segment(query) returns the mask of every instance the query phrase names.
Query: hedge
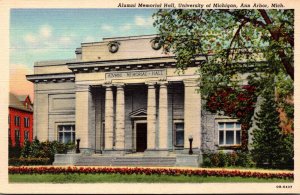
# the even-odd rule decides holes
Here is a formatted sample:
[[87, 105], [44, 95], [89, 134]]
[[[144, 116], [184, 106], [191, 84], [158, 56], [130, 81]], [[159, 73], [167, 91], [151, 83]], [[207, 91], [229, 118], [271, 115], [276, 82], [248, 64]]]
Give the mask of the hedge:
[[20, 157], [22, 158], [10, 158], [9, 161], [9, 165], [15, 166], [30, 165], [51, 165], [52, 163], [50, 159], [48, 158], [24, 158]]

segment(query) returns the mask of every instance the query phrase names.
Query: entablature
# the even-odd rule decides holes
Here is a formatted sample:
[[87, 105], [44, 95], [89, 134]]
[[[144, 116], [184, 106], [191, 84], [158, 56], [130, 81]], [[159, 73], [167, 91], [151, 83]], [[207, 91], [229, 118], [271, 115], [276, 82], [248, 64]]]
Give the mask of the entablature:
[[[119, 71], [147, 69], [170, 68], [175, 68], [176, 66], [176, 60], [172, 57], [158, 57], [157, 58], [153, 58], [131, 59], [121, 60], [99, 61], [91, 61], [85, 62], [67, 63], [69, 69], [74, 73], [79, 73], [98, 72]], [[204, 57], [199, 57], [188, 67], [196, 67], [202, 65], [200, 64], [206, 60], [206, 58]]]

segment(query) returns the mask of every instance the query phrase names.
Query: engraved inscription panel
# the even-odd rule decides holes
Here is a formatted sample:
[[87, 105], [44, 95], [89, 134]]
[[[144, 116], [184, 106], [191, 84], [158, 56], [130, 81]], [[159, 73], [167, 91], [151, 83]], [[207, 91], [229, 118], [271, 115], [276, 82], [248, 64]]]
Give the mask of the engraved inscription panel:
[[140, 78], [158, 78], [165, 79], [166, 77], [166, 70], [164, 69], [154, 69], [152, 70], [145, 70], [127, 71], [118, 71], [110, 72], [105, 74], [105, 78], [106, 80], [121, 79]]

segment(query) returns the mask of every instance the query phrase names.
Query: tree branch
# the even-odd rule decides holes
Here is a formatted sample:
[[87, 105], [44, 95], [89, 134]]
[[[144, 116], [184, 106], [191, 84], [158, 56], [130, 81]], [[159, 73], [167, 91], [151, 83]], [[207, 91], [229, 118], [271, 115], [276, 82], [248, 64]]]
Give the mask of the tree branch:
[[[225, 12], [237, 17], [238, 19], [242, 19], [251, 23], [255, 26], [259, 26], [265, 28], [266, 28], [266, 25], [267, 24], [271, 24], [266, 21], [268, 21], [272, 23], [265, 10], [259, 10], [259, 11], [266, 22], [267, 23], [266, 24], [262, 22], [263, 21], [260, 21], [255, 19], [251, 19], [243, 15], [238, 12], [239, 13], [228, 11], [230, 10], [222, 10], [225, 11]], [[287, 34], [280, 31], [278, 32], [280, 36], [285, 38], [285, 41], [286, 39], [293, 48], [294, 46], [294, 38]]]
[[229, 48], [227, 50], [226, 57], [226, 61], [225, 65], [227, 66], [228, 60], [229, 54], [230, 56], [230, 51], [235, 39], [237, 38], [242, 28], [247, 22], [248, 21], [245, 21], [241, 22], [241, 23], [238, 28], [234, 35], [234, 36], [231, 41], [230, 44]]
[[[286, 53], [285, 55], [283, 48], [277, 51], [277, 52], [287, 72], [291, 77], [294, 81], [294, 68], [287, 59]], [[267, 13], [265, 10], [260, 9], [259, 11], [261, 15], [265, 21], [267, 25], [271, 25], [272, 23], [272, 22]], [[281, 33], [273, 29], [269, 29], [269, 31], [272, 37], [275, 41], [278, 41]], [[292, 44], [291, 43], [292, 47], [294, 42], [292, 38]]]

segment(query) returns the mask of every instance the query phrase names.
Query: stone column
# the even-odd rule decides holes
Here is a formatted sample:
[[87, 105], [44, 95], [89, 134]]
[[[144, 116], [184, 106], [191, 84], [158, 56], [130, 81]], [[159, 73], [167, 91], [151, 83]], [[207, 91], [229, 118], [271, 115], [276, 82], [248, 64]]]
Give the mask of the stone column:
[[116, 104], [116, 144], [115, 149], [118, 150], [124, 151], [125, 147], [125, 103], [124, 90], [124, 86], [123, 84], [119, 84], [117, 85]]
[[184, 80], [184, 87], [185, 85], [184, 92], [185, 90], [184, 97], [184, 148], [187, 149], [189, 148], [189, 137], [192, 136], [193, 138], [193, 148], [198, 149], [200, 149], [201, 145], [201, 98], [200, 93], [197, 92], [198, 87], [197, 82], [195, 79], [191, 80]]
[[167, 86], [167, 82], [162, 82], [160, 83], [159, 96], [159, 150], [163, 150], [167, 151], [168, 149], [168, 97]]
[[114, 118], [113, 99], [113, 95], [112, 86], [110, 85], [106, 85], [105, 102], [105, 145], [104, 149], [107, 150], [112, 150], [113, 148], [113, 135], [114, 122]]
[[82, 153], [86, 153], [87, 152], [89, 153], [92, 148], [94, 131], [93, 132], [92, 125], [91, 111], [92, 101], [92, 96], [91, 94], [89, 85], [76, 85], [76, 122], [75, 126], [76, 130], [76, 138], [80, 138], [80, 148]]
[[155, 140], [156, 134], [156, 94], [155, 83], [148, 83], [148, 90], [147, 109], [147, 150], [151, 151], [156, 149], [155, 143], [156, 139]]

